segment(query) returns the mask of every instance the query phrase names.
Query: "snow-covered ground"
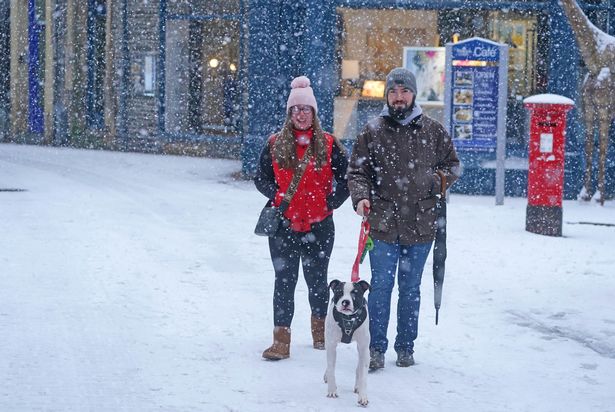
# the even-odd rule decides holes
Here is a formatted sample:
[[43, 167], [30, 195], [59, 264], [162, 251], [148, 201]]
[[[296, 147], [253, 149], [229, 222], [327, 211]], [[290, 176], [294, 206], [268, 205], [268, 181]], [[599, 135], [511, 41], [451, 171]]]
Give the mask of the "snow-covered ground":
[[[230, 176], [241, 168], [238, 161], [79, 150], [0, 144], [0, 189], [22, 189], [26, 191], [0, 191], [0, 411], [356, 411], [354, 388], [355, 344], [339, 346], [337, 375], [339, 399], [325, 398], [325, 353], [311, 348], [306, 286], [301, 278], [297, 290], [290, 360], [265, 362], [260, 353], [271, 343], [273, 275], [266, 240], [251, 233], [264, 199], [248, 181], [236, 181]], [[495, 206], [495, 198], [452, 195], [449, 207], [447, 271], [439, 326], [435, 326], [430, 270], [424, 274], [420, 335], [416, 343], [416, 366], [396, 368], [392, 349], [388, 351], [385, 369], [368, 375], [369, 411], [615, 411], [615, 227], [578, 224], [582, 221], [615, 224], [615, 205], [611, 200], [603, 206], [564, 201], [564, 237], [547, 237], [525, 232], [525, 198], [506, 198], [504, 206]], [[356, 248], [360, 221], [347, 202], [335, 215], [337, 231], [329, 278], [349, 279]], [[369, 281], [369, 263], [360, 266], [363, 278]], [[395, 327], [392, 322], [388, 336], [393, 340]]]

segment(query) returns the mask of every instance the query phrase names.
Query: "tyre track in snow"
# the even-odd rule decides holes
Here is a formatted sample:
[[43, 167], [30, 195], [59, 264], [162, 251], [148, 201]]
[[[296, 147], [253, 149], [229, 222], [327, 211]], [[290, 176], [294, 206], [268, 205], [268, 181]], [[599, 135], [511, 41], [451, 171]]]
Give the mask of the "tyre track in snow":
[[539, 320], [527, 313], [512, 310], [506, 312], [515, 318], [514, 322], [519, 326], [529, 328], [551, 337], [565, 339], [573, 341], [589, 349], [606, 358], [615, 359], [615, 347], [603, 342], [598, 338], [578, 330], [574, 330], [570, 328], [557, 326], [548, 324]]

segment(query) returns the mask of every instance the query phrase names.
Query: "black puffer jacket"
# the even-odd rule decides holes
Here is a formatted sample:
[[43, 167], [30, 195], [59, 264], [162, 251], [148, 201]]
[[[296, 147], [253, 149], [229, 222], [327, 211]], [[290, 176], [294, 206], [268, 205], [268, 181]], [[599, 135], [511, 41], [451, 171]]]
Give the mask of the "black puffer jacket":
[[363, 129], [354, 145], [348, 172], [349, 187], [354, 208], [361, 199], [370, 199], [371, 209], [368, 220], [371, 225], [371, 235], [374, 239], [408, 245], [432, 241], [435, 234], [435, 214], [436, 194], [440, 192], [440, 180], [437, 171], [441, 171], [446, 177], [447, 189], [458, 177], [459, 161], [449, 135], [441, 124], [426, 115], [420, 115], [407, 125], [402, 125], [389, 117], [383, 116], [374, 119]]

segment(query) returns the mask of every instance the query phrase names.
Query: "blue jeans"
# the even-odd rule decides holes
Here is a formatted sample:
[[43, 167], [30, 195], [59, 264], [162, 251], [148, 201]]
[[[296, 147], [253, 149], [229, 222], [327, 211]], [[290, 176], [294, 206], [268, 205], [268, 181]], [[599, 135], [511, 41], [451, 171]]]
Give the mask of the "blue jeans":
[[368, 305], [370, 321], [370, 332], [371, 336], [370, 349], [380, 352], [385, 353], [388, 346], [387, 331], [390, 315], [391, 297], [397, 271], [399, 294], [397, 312], [397, 334], [394, 346], [395, 352], [406, 351], [413, 354], [414, 341], [417, 337], [420, 302], [420, 287], [423, 269], [430, 251], [432, 242], [413, 245], [403, 245], [374, 240], [374, 248], [370, 251], [371, 281], [371, 290], [369, 294]]

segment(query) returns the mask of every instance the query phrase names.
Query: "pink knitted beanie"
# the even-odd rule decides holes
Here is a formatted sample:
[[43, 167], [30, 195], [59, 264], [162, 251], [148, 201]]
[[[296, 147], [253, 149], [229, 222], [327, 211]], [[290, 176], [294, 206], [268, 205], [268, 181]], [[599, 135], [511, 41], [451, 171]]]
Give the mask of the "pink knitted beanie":
[[296, 105], [304, 105], [311, 106], [316, 114], [318, 111], [316, 100], [314, 95], [313, 90], [310, 86], [310, 80], [305, 76], [299, 76], [294, 79], [291, 83], [291, 89], [290, 94], [288, 98], [287, 105], [287, 112], [292, 107]]

